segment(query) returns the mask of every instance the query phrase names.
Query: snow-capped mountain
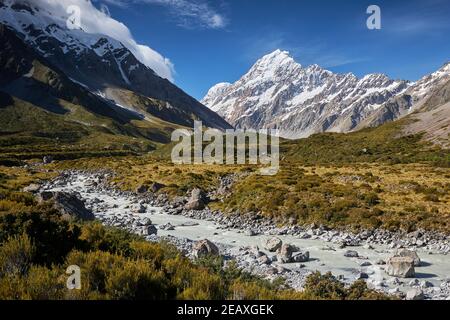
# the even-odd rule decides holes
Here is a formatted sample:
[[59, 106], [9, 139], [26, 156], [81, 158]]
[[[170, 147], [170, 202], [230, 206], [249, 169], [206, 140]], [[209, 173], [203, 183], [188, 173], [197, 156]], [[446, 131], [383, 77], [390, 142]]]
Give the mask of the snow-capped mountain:
[[[429, 103], [430, 98], [436, 99], [440, 95], [435, 92], [438, 91], [450, 81], [450, 62], [447, 62], [438, 70], [420, 79], [416, 82], [411, 84], [409, 88], [404, 92], [388, 100], [382, 107], [378, 108], [375, 112], [359, 123], [355, 129], [360, 129], [366, 127], [372, 127], [380, 125], [388, 121], [393, 121], [409, 114], [414, 111], [420, 111], [423, 107], [428, 108], [439, 105], [439, 101]], [[447, 101], [442, 101], [443, 103]]]
[[144, 59], [138, 59], [138, 54], [120, 41], [104, 34], [90, 33], [82, 29], [68, 29], [66, 21], [70, 15], [63, 12], [50, 11], [42, 4], [44, 0], [1, 0], [0, 5], [0, 22], [16, 32], [23, 40], [48, 62], [60, 70], [75, 83], [108, 100], [113, 101], [118, 105], [134, 111], [134, 107], [123, 97], [132, 95], [155, 99], [166, 103], [165, 112], [149, 108], [148, 112], [153, 113], [161, 119], [179, 124], [189, 126], [196, 119], [201, 119], [208, 126], [221, 129], [230, 128], [230, 125], [219, 116], [188, 95], [168, 80], [161, 77], [145, 64]]
[[[292, 58], [287, 51], [277, 50], [259, 59], [246, 74], [234, 84], [222, 83], [212, 87], [202, 101], [206, 105], [221, 115], [233, 125], [243, 128], [278, 128], [282, 137], [295, 138], [305, 137], [315, 133], [327, 131], [332, 132], [346, 132], [356, 129], [359, 124], [384, 107], [387, 101], [404, 93], [408, 90], [415, 90], [418, 96], [424, 94], [428, 90], [428, 86], [435, 86], [434, 80], [423, 81], [421, 85], [402, 80], [392, 80], [382, 74], [370, 74], [360, 79], [351, 73], [345, 74], [336, 74], [317, 65], [303, 67]], [[412, 109], [412, 103], [406, 109]], [[442, 72], [446, 74], [445, 68]], [[433, 79], [437, 77], [430, 75]]]

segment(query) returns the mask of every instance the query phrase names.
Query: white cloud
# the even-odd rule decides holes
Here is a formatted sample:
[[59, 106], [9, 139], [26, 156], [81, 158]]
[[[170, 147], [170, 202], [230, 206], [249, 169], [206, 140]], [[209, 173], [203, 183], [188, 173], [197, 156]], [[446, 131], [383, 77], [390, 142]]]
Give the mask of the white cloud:
[[200, 28], [220, 29], [225, 27], [228, 22], [225, 16], [219, 13], [204, 0], [129, 0], [131, 1], [123, 0], [103, 0], [106, 2], [113, 5], [117, 5], [123, 7], [128, 5], [131, 3], [144, 3], [163, 6], [167, 8], [171, 13], [177, 24], [182, 27], [191, 28], [202, 27]]
[[[100, 34], [108, 36], [119, 41], [131, 51], [141, 62], [155, 71], [158, 75], [171, 81], [174, 81], [174, 67], [170, 60], [164, 57], [156, 51], [146, 45], [138, 44], [134, 39], [129, 29], [122, 23], [107, 15], [95, 7], [90, 0], [31, 0], [34, 5], [48, 10], [65, 22], [69, 15], [65, 12], [70, 5], [77, 5], [81, 10], [81, 27], [85, 32], [93, 34]], [[115, 2], [120, 3], [120, 0], [109, 0], [110, 3]]]

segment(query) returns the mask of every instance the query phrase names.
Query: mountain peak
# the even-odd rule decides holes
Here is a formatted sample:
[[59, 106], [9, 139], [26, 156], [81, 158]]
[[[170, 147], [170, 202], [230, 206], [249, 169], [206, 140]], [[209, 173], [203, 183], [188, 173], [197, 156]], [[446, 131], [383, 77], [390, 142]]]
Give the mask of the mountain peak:
[[270, 66], [286, 64], [298, 64], [290, 55], [288, 51], [285, 51], [278, 49], [266, 55], [265, 55], [260, 59], [256, 62], [255, 66]]

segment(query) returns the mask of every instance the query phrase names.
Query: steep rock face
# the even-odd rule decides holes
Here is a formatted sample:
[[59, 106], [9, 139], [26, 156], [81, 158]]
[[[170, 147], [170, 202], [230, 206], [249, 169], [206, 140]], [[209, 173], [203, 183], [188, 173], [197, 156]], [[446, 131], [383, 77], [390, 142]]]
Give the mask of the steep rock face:
[[[115, 101], [115, 90], [128, 90], [138, 95], [159, 100], [165, 102], [164, 111], [155, 116], [163, 116], [163, 120], [173, 122], [182, 125], [192, 125], [194, 120], [202, 120], [206, 126], [223, 129], [232, 127], [219, 116], [191, 97], [168, 80], [160, 77], [151, 69], [139, 61], [131, 51], [119, 41], [105, 35], [88, 33], [83, 30], [69, 30], [65, 24], [65, 20], [42, 7], [32, 1], [22, 0], [11, 0], [4, 3], [0, 8], [0, 22], [6, 25], [13, 30], [31, 47], [47, 61], [61, 70], [73, 81], [89, 89], [91, 92], [120, 104], [120, 101]], [[131, 105], [120, 106], [132, 109]]]
[[425, 76], [418, 81], [414, 83], [404, 92], [388, 100], [384, 105], [358, 125], [355, 129], [360, 129], [366, 127], [374, 127], [388, 121], [393, 121], [416, 111], [429, 111], [448, 102], [450, 94], [447, 87], [445, 90], [446, 85], [450, 80], [450, 61], [435, 72]]
[[279, 128], [282, 136], [290, 138], [301, 138], [320, 132], [348, 132], [362, 127], [378, 125], [387, 121], [391, 121], [411, 112], [418, 103], [427, 96], [429, 91], [439, 85], [449, 75], [448, 64], [438, 71], [422, 79], [416, 83], [400, 80], [392, 80], [382, 74], [369, 74], [360, 79], [352, 74], [335, 74], [316, 65], [302, 67], [285, 51], [277, 50], [259, 59], [246, 74], [235, 83], [221, 83], [211, 88], [202, 102], [221, 115], [234, 126], [244, 128]]

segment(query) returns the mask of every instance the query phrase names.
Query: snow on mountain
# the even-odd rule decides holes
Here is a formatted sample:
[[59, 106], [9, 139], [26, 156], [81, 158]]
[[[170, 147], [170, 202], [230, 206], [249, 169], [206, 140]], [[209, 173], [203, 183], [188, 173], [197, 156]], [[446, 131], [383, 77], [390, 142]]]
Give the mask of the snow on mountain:
[[282, 136], [293, 138], [305, 137], [311, 134], [324, 131], [341, 132], [351, 131], [362, 121], [372, 114], [391, 98], [405, 92], [411, 84], [407, 81], [390, 79], [384, 74], [370, 74], [360, 79], [351, 73], [345, 74], [336, 74], [317, 65], [303, 67], [292, 58], [287, 51], [276, 50], [258, 60], [244, 76], [233, 84], [223, 83], [215, 86], [211, 89], [202, 101], [206, 105], [221, 115], [230, 123], [240, 128], [279, 128]]
[[392, 121], [412, 113], [412, 112], [420, 110], [422, 106], [426, 105], [428, 101], [435, 93], [435, 91], [439, 89], [450, 81], [450, 62], [448, 62], [438, 70], [430, 74], [425, 76], [416, 82], [411, 84], [407, 90], [391, 98], [373, 113], [371, 114], [357, 125], [356, 130], [366, 127], [375, 127], [388, 121]]
[[[118, 21], [108, 16], [94, 6], [90, 1], [81, 0], [3, 0], [0, 4], [0, 22], [10, 26], [15, 30], [27, 36], [27, 41], [32, 41], [40, 35], [33, 35], [29, 34], [31, 28], [38, 30], [45, 30], [49, 25], [54, 25], [53, 30], [48, 30], [63, 43], [67, 43], [68, 47], [62, 50], [75, 49], [75, 45], [81, 51], [87, 47], [88, 48], [97, 43], [100, 38], [107, 38], [115, 47], [120, 46], [124, 46], [133, 53], [141, 63], [154, 70], [162, 77], [173, 81], [173, 66], [170, 61], [149, 47], [136, 43], [127, 27]], [[66, 27], [67, 21], [72, 14], [67, 12], [71, 6], [77, 6], [80, 10], [80, 16], [81, 30], [68, 30]]]
[[418, 101], [426, 97], [430, 92], [434, 88], [441, 85], [446, 81], [450, 80], [450, 62], [448, 62], [435, 72], [422, 78], [413, 85], [408, 92], [412, 96]]
[[[152, 52], [150, 48], [138, 45], [132, 39], [127, 27], [96, 9], [89, 0], [1, 0], [0, 5], [0, 23], [11, 29], [36, 52], [75, 83], [80, 84], [94, 94], [99, 94], [116, 105], [134, 111], [133, 105], [128, 105], [119, 97], [132, 95], [155, 99], [167, 103], [171, 106], [165, 110], [153, 109], [149, 110], [164, 120], [186, 125], [192, 123], [194, 119], [202, 119], [207, 126], [223, 129], [231, 126], [216, 114], [177, 87], [166, 78], [159, 76], [149, 65], [156, 61], [156, 66], [160, 65], [158, 58], [152, 60]], [[69, 15], [66, 11], [68, 4], [80, 5], [82, 28], [78, 29], [68, 28], [66, 21]]]

